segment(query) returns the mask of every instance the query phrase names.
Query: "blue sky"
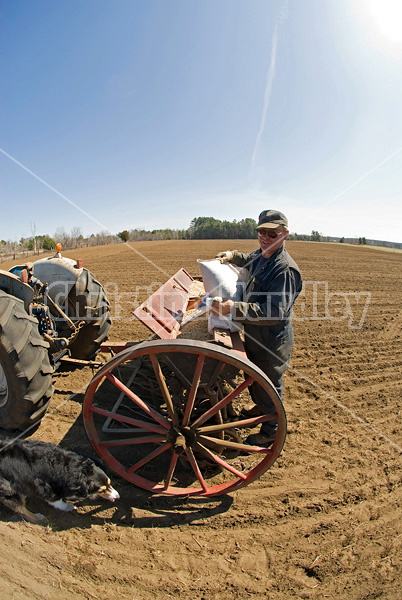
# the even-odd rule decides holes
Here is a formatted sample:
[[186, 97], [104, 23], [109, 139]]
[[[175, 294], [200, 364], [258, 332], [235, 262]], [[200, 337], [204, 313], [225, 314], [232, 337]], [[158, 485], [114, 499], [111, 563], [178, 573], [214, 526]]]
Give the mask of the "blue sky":
[[187, 228], [195, 216], [211, 216], [221, 219], [256, 218], [261, 210], [276, 207], [288, 215], [291, 232], [310, 233], [314, 228], [324, 235], [364, 237], [402, 242], [402, 3], [398, 0], [126, 0], [2, 0], [0, 18], [0, 120], [0, 239], [18, 240], [35, 232], [53, 235], [58, 228], [80, 227], [84, 236], [105, 229], [115, 233], [126, 228]]

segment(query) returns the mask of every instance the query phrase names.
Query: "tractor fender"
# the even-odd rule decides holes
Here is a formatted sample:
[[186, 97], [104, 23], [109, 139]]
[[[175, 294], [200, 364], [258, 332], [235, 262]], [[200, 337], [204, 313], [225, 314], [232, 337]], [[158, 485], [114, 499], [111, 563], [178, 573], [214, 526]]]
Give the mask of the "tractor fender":
[[14, 274], [8, 271], [0, 270], [0, 290], [23, 301], [26, 312], [29, 310], [29, 306], [32, 302], [34, 293], [32, 287], [20, 280], [21, 279]]
[[77, 261], [64, 257], [51, 257], [38, 260], [33, 263], [33, 272], [35, 277], [39, 279], [42, 283], [47, 283], [49, 287], [48, 293], [52, 300], [59, 305], [65, 304], [67, 296], [71, 290], [76, 284], [78, 279], [83, 272], [83, 268], [78, 266]]

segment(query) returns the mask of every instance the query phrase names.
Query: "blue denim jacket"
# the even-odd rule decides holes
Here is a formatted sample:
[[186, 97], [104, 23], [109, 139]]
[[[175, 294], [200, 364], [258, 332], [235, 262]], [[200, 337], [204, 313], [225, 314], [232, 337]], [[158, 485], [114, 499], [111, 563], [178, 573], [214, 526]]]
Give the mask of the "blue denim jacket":
[[302, 276], [296, 263], [282, 246], [268, 259], [263, 258], [259, 249], [249, 254], [236, 252], [232, 262], [247, 269], [247, 276], [244, 286], [242, 301], [236, 302], [233, 313], [234, 320], [253, 325], [274, 327], [276, 329], [282, 330], [289, 324], [294, 303], [302, 288]]

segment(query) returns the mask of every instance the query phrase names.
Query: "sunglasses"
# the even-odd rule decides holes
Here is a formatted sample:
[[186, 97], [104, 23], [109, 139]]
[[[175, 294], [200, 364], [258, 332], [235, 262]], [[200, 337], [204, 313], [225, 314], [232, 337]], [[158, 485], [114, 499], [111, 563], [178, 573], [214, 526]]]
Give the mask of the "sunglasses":
[[273, 239], [277, 237], [278, 237], [279, 233], [277, 231], [273, 230], [259, 230], [258, 233], [259, 236], [267, 236]]

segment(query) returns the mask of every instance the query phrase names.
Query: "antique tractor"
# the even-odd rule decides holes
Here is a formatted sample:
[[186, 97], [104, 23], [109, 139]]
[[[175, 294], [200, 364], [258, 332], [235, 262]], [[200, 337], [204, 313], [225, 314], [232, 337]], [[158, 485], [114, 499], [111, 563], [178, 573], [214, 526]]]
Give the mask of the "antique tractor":
[[[247, 359], [239, 332], [229, 333], [215, 329], [211, 341], [183, 339], [184, 331], [180, 326], [186, 311], [197, 306], [201, 299], [191, 299], [192, 277], [182, 268], [133, 312], [153, 333], [153, 339], [137, 343], [115, 344], [103, 343], [101, 349], [111, 351], [113, 356], [96, 374], [89, 385], [84, 399], [83, 418], [88, 436], [96, 452], [111, 469], [128, 481], [151, 492], [167, 494], [213, 496], [233, 491], [260, 477], [275, 461], [282, 449], [286, 433], [286, 418], [282, 403], [272, 383], [263, 372]], [[244, 443], [248, 435], [263, 422], [274, 420], [278, 423], [276, 438], [269, 449]], [[274, 403], [275, 412], [271, 414], [252, 414], [248, 408], [251, 402], [250, 390], [252, 386], [262, 388]]]
[[109, 304], [102, 286], [87, 269], [82, 266], [82, 261], [75, 261], [61, 256], [59, 246], [57, 255], [14, 267], [7, 271], [0, 270], [0, 428], [28, 435], [37, 427], [46, 412], [53, 391], [52, 374], [61, 361], [78, 364], [82, 361], [91, 361], [99, 350], [102, 343], [107, 337], [111, 322]]

